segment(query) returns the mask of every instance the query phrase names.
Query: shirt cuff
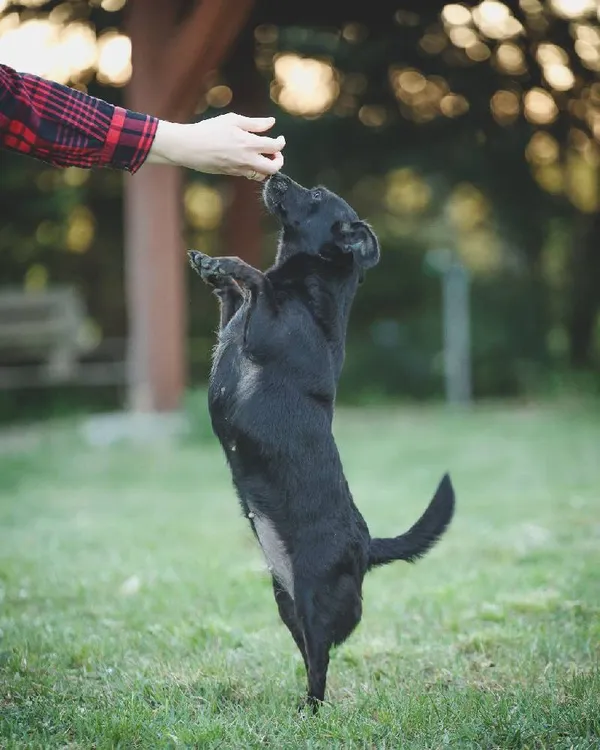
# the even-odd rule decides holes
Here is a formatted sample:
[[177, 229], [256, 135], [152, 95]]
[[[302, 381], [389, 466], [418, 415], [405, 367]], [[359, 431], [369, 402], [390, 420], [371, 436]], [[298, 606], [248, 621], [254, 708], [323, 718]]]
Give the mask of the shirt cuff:
[[100, 158], [100, 165], [127, 171], [133, 174], [141, 167], [147, 157], [154, 140], [159, 120], [154, 117], [138, 113], [119, 107], [115, 107]]

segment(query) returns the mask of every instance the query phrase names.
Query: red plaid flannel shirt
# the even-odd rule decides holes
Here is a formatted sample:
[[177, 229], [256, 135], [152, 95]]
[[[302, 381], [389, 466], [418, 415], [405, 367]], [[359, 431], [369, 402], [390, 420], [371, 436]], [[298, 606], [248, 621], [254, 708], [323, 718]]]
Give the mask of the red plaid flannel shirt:
[[5, 65], [0, 65], [0, 147], [27, 154], [59, 167], [75, 166], [85, 168], [106, 166], [135, 173], [145, 160], [153, 142], [158, 123], [156, 118], [126, 110], [62, 85], [27, 74], [20, 74]]

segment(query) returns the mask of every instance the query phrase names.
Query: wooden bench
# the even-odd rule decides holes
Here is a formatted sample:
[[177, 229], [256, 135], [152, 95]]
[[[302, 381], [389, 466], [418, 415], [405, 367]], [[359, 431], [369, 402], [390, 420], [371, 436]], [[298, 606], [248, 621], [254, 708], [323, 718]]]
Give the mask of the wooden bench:
[[9, 389], [67, 384], [100, 385], [123, 383], [125, 379], [125, 367], [123, 362], [81, 362], [81, 357], [98, 348], [86, 329], [86, 309], [82, 299], [75, 289], [63, 285], [37, 292], [27, 292], [16, 289], [0, 289], [0, 389]]

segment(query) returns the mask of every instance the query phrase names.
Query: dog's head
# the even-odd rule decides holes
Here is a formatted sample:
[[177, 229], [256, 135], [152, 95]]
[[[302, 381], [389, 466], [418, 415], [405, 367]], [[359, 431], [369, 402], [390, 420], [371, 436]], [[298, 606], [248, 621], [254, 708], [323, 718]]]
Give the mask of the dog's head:
[[284, 262], [291, 255], [301, 252], [333, 260], [337, 257], [351, 259], [357, 270], [363, 271], [376, 265], [379, 260], [380, 252], [377, 238], [367, 223], [360, 220], [355, 211], [339, 196], [323, 187], [306, 189], [281, 173], [276, 173], [265, 184], [263, 195], [265, 205], [270, 212], [279, 219], [282, 226], [282, 236], [276, 263]]

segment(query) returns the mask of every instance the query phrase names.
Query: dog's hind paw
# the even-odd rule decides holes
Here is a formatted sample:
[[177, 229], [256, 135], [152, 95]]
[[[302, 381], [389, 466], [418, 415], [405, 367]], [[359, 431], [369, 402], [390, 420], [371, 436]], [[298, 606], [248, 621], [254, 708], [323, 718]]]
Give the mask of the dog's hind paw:
[[298, 703], [297, 710], [298, 713], [303, 716], [316, 715], [319, 711], [324, 702], [312, 696], [307, 696]]

